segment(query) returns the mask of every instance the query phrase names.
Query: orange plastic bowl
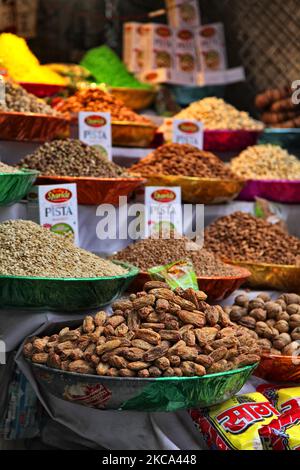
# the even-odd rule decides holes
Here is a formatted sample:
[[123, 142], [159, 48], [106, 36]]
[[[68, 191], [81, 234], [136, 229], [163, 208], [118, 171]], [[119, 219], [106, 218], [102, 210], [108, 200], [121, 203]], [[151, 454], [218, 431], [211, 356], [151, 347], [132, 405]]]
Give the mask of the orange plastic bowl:
[[285, 356], [270, 354], [263, 354], [259, 365], [254, 374], [259, 377], [268, 381], [275, 382], [287, 382], [300, 383], [300, 357], [296, 356]]
[[[240, 267], [236, 267], [236, 275], [224, 277], [220, 276], [208, 277], [197, 277], [198, 285], [200, 290], [205, 292], [208, 296], [208, 300], [213, 301], [218, 301], [226, 298], [229, 296], [244, 283], [251, 274], [247, 269]], [[150, 275], [145, 272], [140, 272], [137, 276], [132, 284], [130, 285], [129, 290], [132, 292], [137, 292], [142, 290], [144, 283], [150, 280]]]
[[135, 177], [129, 178], [108, 178], [86, 177], [73, 177], [50, 175], [46, 176], [39, 176], [36, 184], [62, 184], [75, 183], [77, 186], [77, 198], [79, 204], [88, 205], [108, 204], [119, 205], [119, 197], [124, 196], [129, 196], [132, 192], [143, 184], [145, 180], [142, 178]]

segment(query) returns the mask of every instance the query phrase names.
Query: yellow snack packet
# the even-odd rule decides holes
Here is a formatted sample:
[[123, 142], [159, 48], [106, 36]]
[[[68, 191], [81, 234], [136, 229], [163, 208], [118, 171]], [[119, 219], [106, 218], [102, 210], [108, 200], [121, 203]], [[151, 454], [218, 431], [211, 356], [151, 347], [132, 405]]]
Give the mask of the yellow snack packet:
[[258, 389], [273, 405], [280, 413], [284, 413], [300, 409], [300, 386], [292, 387], [285, 387], [273, 385], [262, 385]]
[[194, 421], [199, 427], [210, 449], [217, 450], [263, 450], [262, 443], [258, 431], [261, 426], [269, 424], [272, 420], [277, 419], [279, 413], [273, 406], [261, 393], [256, 392], [245, 395], [235, 396], [224, 403], [204, 410], [192, 410], [191, 415]]

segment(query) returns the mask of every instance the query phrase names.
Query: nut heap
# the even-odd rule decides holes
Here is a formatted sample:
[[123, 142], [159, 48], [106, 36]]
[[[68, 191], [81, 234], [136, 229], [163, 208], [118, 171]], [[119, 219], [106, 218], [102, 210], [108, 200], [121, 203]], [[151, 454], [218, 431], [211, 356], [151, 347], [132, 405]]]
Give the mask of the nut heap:
[[19, 220], [11, 220], [0, 223], [0, 271], [1, 275], [23, 276], [58, 278], [88, 278], [123, 275], [127, 273], [128, 270], [107, 260], [101, 258], [92, 253], [80, 248], [75, 247], [71, 240], [56, 234], [45, 228], [31, 221]]
[[160, 174], [169, 175], [179, 175], [201, 177], [206, 177], [226, 179], [237, 179], [237, 176], [216, 156], [212, 153], [200, 150], [193, 146], [188, 144], [169, 143], [162, 146], [136, 164], [131, 167], [130, 172], [139, 173], [143, 176]]
[[0, 162], [0, 173], [16, 173], [18, 170], [13, 167], [10, 166], [5, 164], [5, 163]]
[[53, 109], [42, 100], [33, 95], [29, 93], [23, 88], [19, 85], [6, 80], [5, 85], [5, 100], [6, 106], [2, 106], [0, 110], [7, 111], [22, 112], [26, 112], [56, 116], [61, 116], [58, 112]]
[[69, 117], [71, 113], [76, 113], [81, 111], [102, 112], [110, 112], [112, 121], [118, 121], [135, 122], [153, 125], [152, 121], [142, 116], [137, 114], [133, 111], [125, 106], [122, 102], [113, 96], [99, 88], [89, 88], [87, 89], [79, 90], [72, 96], [68, 98], [57, 106], [57, 110], [65, 114]]
[[214, 97], [208, 97], [201, 100], [194, 102], [185, 109], [179, 112], [175, 117], [177, 119], [195, 119], [204, 123], [204, 129], [215, 130], [238, 130], [242, 129], [249, 130], [262, 130], [264, 126], [262, 123], [251, 118], [247, 112], [240, 111], [231, 105], [227, 103], [222, 99]]
[[80, 327], [74, 330], [64, 329], [58, 334], [41, 338], [31, 338], [24, 346], [23, 354], [33, 362], [72, 372], [110, 376], [134, 377], [149, 378], [147, 377], [198, 376], [235, 369], [259, 361], [259, 348], [253, 334], [244, 328], [233, 324], [220, 306], [210, 306], [205, 302], [206, 296], [203, 292], [191, 289], [171, 291], [167, 284], [157, 281], [149, 281], [144, 286], [144, 291], [131, 295], [128, 299], [116, 301], [112, 306], [114, 312], [110, 317], [104, 312], [98, 312], [95, 317], [87, 316]]
[[294, 236], [290, 236], [284, 232], [280, 227], [246, 213], [241, 212], [237, 212], [230, 215], [219, 218], [205, 229], [205, 248], [226, 260], [235, 261], [252, 261], [262, 263], [293, 265], [300, 265], [300, 239]]
[[237, 272], [236, 267], [224, 263], [212, 253], [200, 248], [197, 244], [184, 237], [180, 238], [160, 239], [149, 238], [135, 242], [111, 257], [111, 259], [124, 261], [134, 265], [144, 271], [148, 271], [149, 268], [160, 265], [165, 265], [182, 259], [191, 260], [197, 276], [209, 277], [212, 276], [236, 276]]
[[95, 148], [75, 139], [66, 139], [64, 140], [56, 140], [51, 142], [47, 142], [39, 147], [33, 154], [27, 156], [20, 161], [18, 167], [25, 168], [35, 169], [46, 175], [74, 176], [78, 177], [82, 176], [116, 178], [115, 177], [125, 176], [122, 168], [110, 161], [105, 157]]
[[295, 156], [291, 155], [284, 149], [277, 145], [265, 144], [248, 147], [237, 157], [232, 159], [231, 164], [231, 170], [241, 178], [253, 179], [280, 180], [280, 179], [289, 180], [300, 180], [300, 160]]
[[295, 354], [299, 355], [300, 349], [300, 312], [300, 296], [293, 293], [280, 295], [275, 301], [272, 301], [267, 293], [263, 293], [251, 300], [245, 295], [240, 295], [235, 298], [234, 306], [225, 308], [226, 312], [230, 315], [230, 319], [238, 324], [251, 330], [257, 338], [260, 348], [264, 351], [273, 354], [289, 356]]

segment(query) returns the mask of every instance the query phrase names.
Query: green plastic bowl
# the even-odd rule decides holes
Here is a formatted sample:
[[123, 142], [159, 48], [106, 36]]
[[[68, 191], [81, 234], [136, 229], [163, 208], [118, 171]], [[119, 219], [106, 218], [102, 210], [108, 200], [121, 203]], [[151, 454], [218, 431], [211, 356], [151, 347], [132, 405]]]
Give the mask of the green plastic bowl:
[[40, 172], [33, 170], [28, 170], [24, 169], [19, 171], [15, 173], [0, 173], [0, 206], [2, 206], [18, 202], [27, 194], [37, 177]]
[[126, 274], [117, 276], [97, 278], [51, 278], [16, 276], [0, 276], [0, 300], [1, 308], [6, 307], [39, 308], [63, 311], [74, 311], [101, 307], [110, 303], [120, 296], [127, 288], [139, 272], [139, 269], [129, 264], [114, 262], [130, 270]]
[[146, 379], [138, 378], [109, 377], [93, 375], [86, 375], [53, 369], [43, 365], [33, 363], [27, 359], [33, 374], [39, 385], [46, 393], [50, 393], [56, 397], [73, 403], [98, 409], [113, 410], [127, 410], [149, 412], [165, 412], [198, 407], [202, 408], [212, 406], [226, 401], [238, 392], [243, 386], [258, 364], [247, 366], [242, 368], [221, 373], [212, 374], [200, 377], [171, 377]]

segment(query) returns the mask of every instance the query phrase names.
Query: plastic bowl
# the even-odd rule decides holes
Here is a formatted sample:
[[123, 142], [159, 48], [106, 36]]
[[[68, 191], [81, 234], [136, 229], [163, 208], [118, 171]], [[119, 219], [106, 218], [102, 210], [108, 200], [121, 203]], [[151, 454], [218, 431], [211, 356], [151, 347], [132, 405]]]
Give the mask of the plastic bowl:
[[256, 145], [259, 137], [262, 131], [252, 130], [204, 130], [204, 149], [208, 151], [225, 152], [239, 152], [245, 149], [250, 146]]
[[285, 356], [270, 354], [262, 354], [261, 361], [256, 371], [255, 370], [255, 375], [259, 377], [268, 381], [275, 382], [283, 382], [300, 383], [300, 358], [297, 356]]
[[108, 204], [119, 205], [119, 197], [126, 196], [131, 196], [132, 192], [141, 186], [145, 182], [145, 178], [133, 177], [106, 178], [94, 177], [74, 177], [50, 175], [43, 175], [38, 178], [37, 184], [64, 184], [75, 183], [77, 187], [77, 194], [78, 204], [89, 205]]
[[16, 276], [0, 276], [0, 302], [2, 307], [43, 308], [62, 311], [74, 311], [101, 307], [110, 303], [122, 294], [138, 273], [139, 269], [125, 263], [116, 263], [130, 270], [125, 275], [97, 278], [51, 278]]
[[[213, 301], [222, 300], [228, 297], [246, 281], [250, 277], [251, 272], [244, 268], [237, 267], [231, 267], [236, 270], [236, 275], [229, 276], [197, 277], [198, 285], [200, 290], [205, 292], [208, 296], [208, 300]], [[132, 292], [137, 292], [143, 290], [143, 285], [151, 279], [149, 274], [146, 272], [139, 272], [133, 283], [130, 285], [129, 290]]]
[[237, 393], [243, 386], [258, 364], [256, 364], [230, 371], [198, 377], [185, 377], [175, 378], [171, 377], [151, 379], [115, 377], [109, 377], [93, 375], [86, 375], [53, 369], [46, 366], [32, 363], [28, 361], [34, 376], [41, 388], [59, 398], [77, 404], [99, 409], [114, 410], [130, 410], [146, 412], [171, 411], [196, 407], [208, 407], [224, 402]]
[[24, 197], [25, 197], [28, 192], [39, 174], [38, 171], [32, 170], [24, 170], [19, 171], [15, 173], [0, 173], [0, 206], [2, 206], [18, 202]]
[[286, 203], [291, 203], [300, 204], [300, 181], [280, 180], [248, 180], [245, 185], [238, 197], [239, 200], [250, 201], [254, 201], [256, 197], [260, 197], [269, 200], [277, 202]]
[[19, 82], [19, 86], [20, 85], [28, 92], [40, 98], [50, 97], [60, 92], [65, 89], [66, 89], [66, 86], [64, 85], [51, 84], [41, 83], [23, 82]]

